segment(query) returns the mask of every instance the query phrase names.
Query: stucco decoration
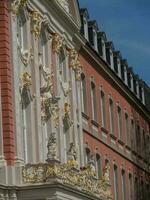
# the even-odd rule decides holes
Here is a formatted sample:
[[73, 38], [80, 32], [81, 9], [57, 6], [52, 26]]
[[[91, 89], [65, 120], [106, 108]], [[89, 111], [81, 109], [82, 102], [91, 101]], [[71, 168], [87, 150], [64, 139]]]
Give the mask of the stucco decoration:
[[91, 172], [91, 167], [89, 166], [81, 168], [83, 169], [78, 170], [72, 167], [72, 162], [70, 161], [69, 163], [69, 160], [66, 164], [62, 164], [58, 162], [52, 162], [40, 164], [29, 164], [24, 167], [22, 172], [23, 174], [23, 181], [25, 184], [42, 183], [51, 183], [51, 179], [53, 182], [54, 180], [60, 182], [65, 185], [68, 186], [68, 185], [81, 192], [81, 191], [92, 195], [93, 196], [104, 199], [112, 200], [112, 196], [110, 182], [109, 184], [97, 179], [93, 176], [93, 172]]
[[56, 133], [54, 132], [52, 132], [49, 137], [47, 147], [48, 152], [47, 155], [47, 160], [45, 161], [49, 162], [53, 160], [57, 159], [57, 146], [56, 137]]
[[73, 122], [71, 118], [71, 105], [67, 102], [65, 102], [64, 105], [64, 111], [63, 118], [64, 128], [66, 129], [70, 128], [73, 124]]
[[73, 48], [74, 49], [70, 49], [69, 53], [69, 57], [70, 65], [69, 64], [70, 68], [72, 68], [74, 70], [75, 74], [75, 78], [76, 80], [80, 80], [81, 76], [81, 72], [82, 68], [81, 64], [79, 60], [79, 56], [77, 51]]
[[60, 79], [61, 86], [65, 97], [66, 97], [70, 94], [72, 90], [71, 87], [71, 83], [69, 82], [64, 82]]
[[64, 47], [66, 44], [65, 39], [57, 33], [53, 33], [52, 42], [52, 48], [54, 52], [59, 54], [62, 47]]
[[30, 102], [33, 98], [31, 94], [31, 87], [32, 83], [31, 74], [28, 72], [24, 72], [21, 77], [20, 92], [21, 98], [21, 102], [25, 105], [29, 104]]
[[30, 10], [29, 13], [29, 15], [31, 19], [32, 31], [31, 31], [35, 36], [35, 38], [38, 38], [40, 36], [41, 32], [41, 28], [43, 20], [43, 18], [41, 14], [36, 10]]
[[19, 10], [24, 7], [25, 7], [28, 1], [29, 0], [14, 0], [12, 4], [12, 8], [11, 9], [14, 16], [15, 16], [19, 14]]
[[53, 78], [53, 74], [54, 73], [50, 72], [50, 69], [42, 65], [42, 62], [39, 67], [40, 67], [41, 75], [41, 77], [42, 75], [44, 80], [41, 84], [40, 90], [41, 98], [41, 117], [43, 122], [47, 121], [50, 117], [52, 117], [55, 123], [55, 127], [58, 127], [59, 123], [59, 111], [58, 102], [60, 98], [55, 96], [54, 93], [53, 88], [53, 84], [52, 80]]
[[27, 50], [28, 49], [25, 50], [21, 48], [18, 40], [18, 35], [17, 37], [17, 46], [19, 55], [21, 60], [25, 67], [27, 67], [29, 63], [31, 60], [32, 58], [33, 60], [32, 47], [31, 47]]

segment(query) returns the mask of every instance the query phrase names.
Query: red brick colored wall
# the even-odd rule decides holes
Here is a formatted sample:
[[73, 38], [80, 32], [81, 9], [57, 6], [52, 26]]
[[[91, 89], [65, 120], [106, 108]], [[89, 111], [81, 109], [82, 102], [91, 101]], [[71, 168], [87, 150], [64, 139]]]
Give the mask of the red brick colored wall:
[[[89, 57], [82, 52], [80, 55], [80, 60], [83, 67], [83, 71], [85, 76], [86, 82], [87, 107], [87, 113], [86, 113], [88, 117], [86, 117], [88, 123], [89, 131], [84, 131], [84, 143], [87, 144], [92, 154], [98, 153], [101, 157], [102, 161], [102, 168], [105, 164], [105, 159], [109, 160], [111, 168], [110, 174], [112, 186], [114, 189], [113, 182], [113, 164], [116, 163], [118, 170], [118, 191], [123, 191], [122, 190], [121, 185], [121, 169], [124, 169], [126, 174], [126, 187], [127, 191], [126, 194], [128, 194], [128, 182], [129, 172], [133, 173], [132, 174], [134, 178], [136, 175], [139, 179], [141, 176], [143, 180], [150, 180], [149, 174], [144, 172], [144, 168], [141, 169], [135, 165], [132, 161], [128, 160], [125, 153], [124, 156], [120, 154], [111, 147], [111, 141], [112, 137], [110, 133], [109, 104], [109, 94], [112, 97], [114, 105], [114, 124], [116, 137], [115, 140], [116, 146], [119, 150], [119, 146], [122, 146], [124, 153], [126, 151], [125, 128], [125, 123], [122, 123], [123, 129], [122, 127], [123, 133], [123, 143], [121, 144], [119, 143], [118, 136], [117, 112], [117, 104], [121, 105], [122, 111], [122, 117], [124, 121], [124, 115], [126, 110], [130, 121], [132, 117], [145, 131], [145, 133], [150, 133], [149, 127], [149, 123], [147, 119], [139, 112], [137, 107], [126, 99], [123, 94], [118, 91], [110, 80], [104, 76], [103, 72], [99, 73], [94, 69], [94, 62], [89, 59]], [[97, 112], [98, 133], [96, 138], [92, 133], [92, 127], [93, 125], [92, 120], [91, 91], [91, 87], [90, 83], [91, 81], [91, 77], [93, 77], [92, 80], [94, 80], [96, 86]], [[107, 140], [106, 144], [102, 142], [101, 138], [102, 134], [101, 123], [101, 118], [100, 97], [100, 88], [101, 86], [105, 94], [106, 106], [106, 131], [105, 129]], [[144, 163], [143, 158], [140, 158], [139, 162]], [[122, 199], [121, 192], [120, 193], [119, 199]], [[128, 149], [132, 153], [132, 149]], [[114, 195], [114, 190], [113, 193]]]
[[14, 162], [14, 125], [13, 106], [13, 101], [12, 80], [12, 67], [11, 60], [10, 39], [10, 28], [9, 20], [10, 22], [9, 7], [9, 1], [5, 0], [0, 0], [0, 68], [1, 86], [1, 90], [2, 110], [2, 123], [3, 129], [4, 149], [4, 155], [8, 165], [12, 165]]

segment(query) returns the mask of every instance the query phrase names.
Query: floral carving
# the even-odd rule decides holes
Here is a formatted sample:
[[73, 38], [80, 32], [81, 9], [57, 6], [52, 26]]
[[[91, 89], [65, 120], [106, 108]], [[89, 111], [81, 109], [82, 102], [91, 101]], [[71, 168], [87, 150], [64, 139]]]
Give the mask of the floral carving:
[[14, 0], [12, 4], [12, 12], [14, 16], [18, 15], [20, 8], [23, 8], [26, 4], [28, 1], [29, 0]]
[[111, 188], [110, 184], [111, 183], [107, 184], [100, 180], [97, 180], [91, 171], [91, 169], [89, 166], [81, 169], [79, 170], [73, 169], [71, 164], [70, 166], [68, 161], [66, 164], [62, 164], [57, 162], [47, 162], [49, 163], [37, 164], [30, 164], [23, 167], [23, 179], [24, 183], [32, 184], [35, 183], [41, 183], [50, 182], [51, 179], [57, 181], [55, 182], [60, 181], [65, 185], [69, 185], [75, 189], [92, 195], [99, 198], [109, 199], [111, 200], [112, 198]]
[[80, 80], [81, 75], [81, 71], [82, 67], [80, 63], [79, 58], [79, 57], [77, 52], [74, 48], [70, 50], [69, 55], [70, 63], [70, 67], [74, 70], [75, 74], [75, 76], [76, 80]]
[[53, 36], [52, 45], [53, 51], [59, 54], [62, 47], [65, 46], [66, 43], [64, 38], [57, 33], [54, 33]]

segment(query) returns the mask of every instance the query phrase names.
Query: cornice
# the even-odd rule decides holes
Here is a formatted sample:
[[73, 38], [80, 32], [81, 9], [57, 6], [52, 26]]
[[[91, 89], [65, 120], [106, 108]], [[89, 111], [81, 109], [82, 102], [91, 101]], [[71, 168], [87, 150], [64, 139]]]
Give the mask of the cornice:
[[[77, 38], [79, 42], [82, 41], [81, 45], [80, 54], [85, 53], [89, 56], [86, 56], [90, 59], [88, 60], [92, 60], [93, 66], [97, 71], [98, 73], [102, 73], [102, 71], [107, 78], [108, 78], [109, 82], [113, 82], [114, 85], [117, 90], [131, 102], [134, 107], [136, 106], [136, 110], [141, 111], [141, 114], [145, 116], [148, 120], [150, 123], [150, 113], [148, 110], [141, 102], [136, 96], [124, 83], [115, 73], [108, 65], [103, 59], [91, 46], [87, 41], [83, 44], [84, 38], [80, 35], [79, 37], [79, 34]], [[123, 61], [126, 62], [126, 61], [127, 60]]]

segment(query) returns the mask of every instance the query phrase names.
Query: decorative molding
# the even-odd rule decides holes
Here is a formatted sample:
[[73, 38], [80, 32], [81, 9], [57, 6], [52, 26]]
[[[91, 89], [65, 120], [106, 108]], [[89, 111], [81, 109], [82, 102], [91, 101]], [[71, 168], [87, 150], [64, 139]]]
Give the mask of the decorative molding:
[[70, 68], [72, 68], [74, 70], [75, 74], [75, 78], [76, 80], [80, 80], [81, 78], [81, 73], [82, 67], [79, 60], [79, 56], [77, 51], [73, 48], [74, 49], [70, 49], [69, 54], [70, 66], [69, 64]]
[[61, 36], [57, 33], [53, 33], [52, 42], [52, 47], [53, 51], [57, 53], [58, 55], [60, 52], [61, 48], [65, 46], [66, 45], [66, 41], [65, 41], [64, 37]]
[[65, 10], [69, 13], [69, 4], [68, 0], [57, 0]]
[[90, 165], [83, 167], [79, 170], [75, 169], [73, 164], [72, 166], [72, 160], [68, 160], [68, 162], [64, 164], [59, 163], [54, 160], [53, 162], [34, 164], [29, 164], [23, 167], [22, 173], [23, 177], [23, 182], [26, 184], [47, 183], [51, 183], [51, 180], [60, 182], [65, 185], [68, 185], [72, 187], [77, 190], [79, 190], [83, 192], [85, 192], [99, 198], [112, 200], [112, 195], [110, 183], [108, 183], [108, 181], [96, 179], [93, 175], [93, 170]]

